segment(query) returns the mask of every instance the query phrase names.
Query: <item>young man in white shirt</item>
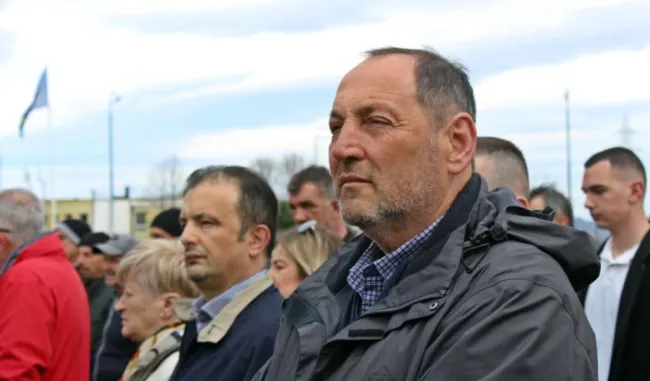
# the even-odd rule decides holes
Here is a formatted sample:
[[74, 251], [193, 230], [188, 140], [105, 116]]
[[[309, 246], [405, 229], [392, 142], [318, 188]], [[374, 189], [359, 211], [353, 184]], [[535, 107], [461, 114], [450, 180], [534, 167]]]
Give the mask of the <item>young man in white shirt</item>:
[[650, 273], [646, 271], [650, 250], [650, 225], [644, 212], [644, 200], [646, 185], [646, 174], [644, 166], [636, 154], [627, 148], [615, 147], [595, 154], [586, 161], [582, 187], [586, 195], [585, 206], [598, 226], [609, 231], [611, 236], [603, 245], [600, 251], [601, 265], [600, 277], [582, 294], [586, 314], [597, 338], [599, 381], [650, 380], [650, 362], [647, 357], [650, 352], [650, 329], [647, 322], [650, 317]]

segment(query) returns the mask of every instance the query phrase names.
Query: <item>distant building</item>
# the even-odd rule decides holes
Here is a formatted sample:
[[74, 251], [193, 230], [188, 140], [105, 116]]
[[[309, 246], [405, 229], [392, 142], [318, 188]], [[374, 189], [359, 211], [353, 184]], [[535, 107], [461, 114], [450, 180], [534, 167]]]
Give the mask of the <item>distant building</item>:
[[[121, 234], [129, 234], [140, 240], [148, 238], [149, 226], [157, 214], [170, 206], [161, 206], [160, 200], [146, 199], [119, 198], [114, 200], [114, 233]], [[55, 224], [68, 218], [80, 219], [86, 221], [94, 231], [101, 231], [108, 232], [110, 224], [109, 201], [105, 199], [71, 199], [57, 200], [57, 211], [56, 220], [54, 224], [50, 217], [50, 202], [45, 200], [46, 214], [46, 223], [49, 229], [53, 229]]]

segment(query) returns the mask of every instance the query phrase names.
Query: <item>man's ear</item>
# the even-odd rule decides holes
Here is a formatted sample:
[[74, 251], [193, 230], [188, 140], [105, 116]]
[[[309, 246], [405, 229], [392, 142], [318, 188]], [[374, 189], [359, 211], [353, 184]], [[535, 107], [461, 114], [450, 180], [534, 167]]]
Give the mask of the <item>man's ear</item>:
[[265, 225], [261, 224], [257, 224], [249, 229], [248, 236], [250, 247], [249, 253], [252, 257], [256, 257], [260, 255], [266, 256], [267, 248], [270, 243], [271, 237], [271, 233], [269, 228]]
[[525, 208], [528, 209], [529, 209], [529, 205], [528, 201], [525, 197], [517, 196], [517, 199], [520, 205]]
[[449, 172], [456, 175], [473, 166], [477, 137], [477, 133], [475, 124], [470, 115], [464, 112], [461, 112], [452, 117], [440, 131], [446, 139], [444, 145], [446, 148], [446, 158]]
[[340, 213], [340, 205], [338, 200], [334, 199], [335, 200], [331, 200], [330, 203], [332, 208], [335, 212]]

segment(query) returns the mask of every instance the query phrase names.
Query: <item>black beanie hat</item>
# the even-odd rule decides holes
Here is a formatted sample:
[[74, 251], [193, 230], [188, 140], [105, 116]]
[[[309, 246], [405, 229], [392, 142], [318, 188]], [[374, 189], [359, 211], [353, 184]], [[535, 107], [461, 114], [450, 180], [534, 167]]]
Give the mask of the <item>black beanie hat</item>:
[[71, 241], [78, 246], [82, 238], [93, 230], [91, 228], [85, 221], [76, 219], [69, 218], [61, 222], [56, 226], [55, 230], [56, 230], [68, 237]]
[[180, 224], [180, 208], [171, 208], [161, 212], [156, 216], [152, 222], [150, 227], [155, 227], [160, 229], [166, 232], [175, 238], [180, 237], [182, 233], [182, 230]]

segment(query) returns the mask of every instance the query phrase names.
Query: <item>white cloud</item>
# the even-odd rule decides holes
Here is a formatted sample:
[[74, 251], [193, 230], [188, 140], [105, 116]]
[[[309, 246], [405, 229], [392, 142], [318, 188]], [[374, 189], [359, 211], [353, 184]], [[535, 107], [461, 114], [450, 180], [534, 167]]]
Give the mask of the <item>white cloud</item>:
[[[0, 133], [13, 133], [21, 113], [29, 103], [39, 73], [47, 63], [50, 70], [50, 86], [55, 125], [64, 125], [84, 114], [105, 108], [111, 90], [126, 93], [154, 89], [166, 85], [185, 85], [191, 83], [211, 83], [239, 77], [225, 85], [206, 86], [171, 97], [172, 101], [217, 93], [243, 91], [338, 78], [360, 59], [359, 53], [369, 48], [391, 44], [416, 47], [429, 43], [442, 51], [459, 49], [468, 44], [540, 34], [567, 24], [582, 11], [593, 7], [614, 6], [626, 1], [597, 1], [593, 0], [547, 1], [541, 4], [516, 1], [504, 1], [496, 5], [476, 5], [469, 9], [458, 9], [447, 12], [420, 12], [382, 13], [381, 7], [374, 9], [380, 17], [377, 22], [308, 32], [280, 33], [263, 32], [244, 37], [224, 37], [182, 33], [160, 34], [144, 34], [136, 30], [106, 25], [104, 15], [194, 12], [218, 8], [225, 10], [240, 7], [250, 7], [263, 0], [213, 2], [198, 0], [188, 2], [162, 1], [102, 1], [98, 3], [67, 0], [54, 3], [32, 0], [14, 0], [0, 16], [0, 21], [16, 38], [14, 56], [0, 72], [0, 102], [3, 106], [0, 116]], [[32, 129], [42, 128], [42, 124], [35, 124]]]
[[278, 158], [287, 153], [296, 153], [301, 155], [308, 161], [316, 161], [322, 164], [327, 162], [327, 156], [329, 140], [327, 125], [328, 121], [324, 118], [318, 120], [292, 125], [269, 125], [252, 128], [241, 126], [222, 131], [211, 133], [206, 133], [191, 137], [182, 143], [178, 148], [179, 155], [185, 159], [194, 160], [210, 160], [216, 163], [233, 163], [247, 165], [254, 159], [258, 157], [267, 157]]
[[589, 55], [558, 64], [517, 69], [497, 74], [479, 82], [475, 87], [477, 102], [480, 109], [493, 109], [529, 106], [559, 105], [563, 103], [565, 90], [570, 88], [570, 97], [572, 105], [581, 106], [596, 106], [646, 100], [650, 99], [650, 76], [646, 74], [650, 63], [650, 44], [642, 49], [613, 51]]

